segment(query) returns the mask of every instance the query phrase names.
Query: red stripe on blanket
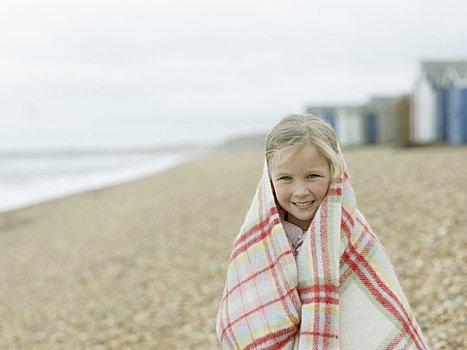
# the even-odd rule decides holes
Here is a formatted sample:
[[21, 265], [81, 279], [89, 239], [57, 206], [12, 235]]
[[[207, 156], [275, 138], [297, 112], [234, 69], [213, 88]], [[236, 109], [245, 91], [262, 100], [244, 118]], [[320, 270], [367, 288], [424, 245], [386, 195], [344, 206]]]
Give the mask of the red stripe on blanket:
[[350, 179], [349, 174], [347, 168], [347, 167], [345, 164], [344, 175], [343, 173], [345, 180], [347, 180], [350, 184]]
[[[320, 227], [320, 237], [322, 253], [322, 264], [324, 276], [319, 276], [326, 281], [332, 282], [330, 259], [328, 245], [328, 241], [329, 237], [328, 232], [328, 215], [329, 197], [322, 208], [322, 213]], [[324, 320], [320, 317], [321, 322], [320, 327], [318, 330], [321, 333], [328, 334], [332, 334], [331, 325], [331, 311], [328, 305], [338, 304], [338, 299], [327, 296], [325, 297], [319, 296], [310, 299], [315, 302], [325, 304]], [[325, 349], [329, 348], [329, 339], [325, 337], [323, 340], [323, 345]], [[315, 316], [319, 313], [323, 316], [323, 313], [315, 311]]]
[[329, 187], [329, 188], [326, 194], [328, 196], [340, 196], [342, 195], [342, 191], [341, 187]]
[[[336, 305], [339, 303], [338, 298], [334, 298], [332, 294], [338, 294], [339, 289], [336, 285], [317, 285], [301, 288], [299, 288], [299, 292], [300, 298], [302, 302], [302, 305], [312, 303], [319, 303], [332, 305]], [[328, 294], [324, 296], [320, 295], [317, 296], [313, 294]], [[306, 294], [311, 294], [313, 295], [306, 298]]]
[[316, 303], [330, 305], [337, 305], [339, 304], [339, 300], [338, 298], [326, 297], [322, 297], [316, 296], [314, 297], [301, 299], [302, 303], [302, 305], [313, 303]]
[[322, 266], [324, 274], [323, 276], [319, 276], [320, 278], [324, 278], [324, 281], [331, 281], [331, 271], [328, 250], [328, 220], [327, 222], [328, 216], [327, 214], [328, 210], [328, 199], [322, 206], [320, 228], [320, 233], [319, 231], [320, 236], [321, 248]]
[[[272, 214], [271, 215], [272, 209], [269, 216], [264, 220], [255, 226], [240, 237], [235, 243], [235, 247], [239, 247], [235, 250], [234, 250], [230, 258], [229, 262], [231, 262], [240, 254], [245, 251], [251, 246], [256, 243], [261, 241], [271, 233], [273, 227], [280, 223], [280, 217], [273, 218], [275, 219], [270, 222]], [[256, 232], [262, 232], [257, 236], [250, 240], [246, 241], [249, 236]], [[263, 231], [266, 227], [267, 229]]]
[[[343, 259], [347, 264], [356, 274], [359, 278], [378, 301], [384, 307], [395, 316], [397, 320], [401, 323], [406, 331], [414, 342], [416, 345], [419, 341], [422, 343], [420, 336], [411, 322], [410, 318], [407, 314], [405, 308], [398, 299], [386, 285], [380, 279], [376, 273], [361, 254], [352, 245], [348, 245], [352, 254], [367, 271], [374, 280], [378, 287], [385, 292], [398, 307], [402, 310], [403, 314], [400, 314], [398, 310], [394, 307], [388, 299], [383, 296], [381, 292], [376, 289], [356, 263], [351, 258], [349, 252], [345, 252], [343, 255]], [[416, 346], [420, 349], [424, 349], [422, 348]]]
[[273, 341], [278, 338], [290, 334], [288, 337], [270, 346], [263, 348], [269, 350], [277, 350], [282, 349], [283, 346], [289, 342], [294, 339], [299, 324], [298, 323], [288, 328], [283, 329], [279, 331], [271, 333], [263, 337], [257, 339], [253, 342], [249, 344], [244, 348], [245, 350], [256, 349], [262, 344], [269, 341]]
[[341, 220], [341, 227], [344, 231], [349, 242], [351, 237], [351, 232], [355, 224], [355, 222], [349, 211], [343, 208], [342, 207], [342, 212], [343, 220]]
[[341, 255], [340, 264], [341, 268], [340, 271], [340, 278], [339, 282], [340, 286], [342, 286], [352, 274], [354, 272], [349, 268], [347, 268], [343, 273], [342, 270], [342, 266], [347, 266], [343, 260]]
[[[311, 252], [312, 258], [313, 276], [314, 276], [316, 277], [314, 278], [319, 280], [320, 275], [318, 272], [318, 263], [320, 263], [317, 259], [318, 254], [317, 253], [317, 248], [315, 240], [314, 241], [315, 236], [312, 231], [311, 233], [310, 231], [311, 236], [311, 240], [310, 238], [311, 244]], [[313, 324], [313, 328], [312, 333], [319, 333], [320, 329], [320, 324], [319, 320], [320, 318], [319, 312], [314, 312], [313, 319], [314, 317]], [[315, 338], [313, 344], [316, 345], [315, 343], [316, 339]], [[315, 217], [316, 219], [316, 215], [315, 213]], [[313, 226], [313, 221], [312, 224]]]
[[238, 237], [234, 243], [233, 249], [234, 248], [241, 244], [253, 233], [260, 230], [265, 225], [269, 222], [272, 216], [277, 214], [278, 212], [276, 207], [272, 207], [269, 211], [268, 216], [267, 214], [266, 218], [256, 225], [249, 229]]
[[304, 331], [300, 332], [300, 335], [316, 336], [320, 337], [331, 338], [338, 339], [338, 335], [333, 334], [329, 333], [312, 332], [308, 331]]
[[315, 285], [307, 287], [299, 288], [298, 290], [300, 294], [304, 293], [317, 292], [332, 292], [336, 293], [339, 292], [339, 287], [329, 284], [324, 284], [322, 285]]
[[[401, 341], [405, 338], [405, 333], [400, 332], [395, 338], [394, 338], [386, 348], [387, 349], [395, 349], [399, 344], [400, 346]], [[405, 348], [406, 348], [409, 343], [410, 342], [407, 342]]]
[[226, 292], [221, 302], [222, 304], [224, 301], [224, 299], [228, 298], [229, 295], [236, 289], [265, 272], [270, 269], [274, 268], [274, 266], [278, 263], [280, 259], [286, 255], [294, 253], [290, 250], [288, 250], [279, 255], [273, 263], [263, 269], [258, 271], [251, 276], [246, 279], [241, 281], [230, 289], [230, 290]]
[[[229, 329], [235, 324], [253, 314], [271, 305], [280, 301], [282, 302], [284, 300], [289, 297], [289, 295], [294, 293], [295, 292], [295, 288], [294, 288], [290, 290], [285, 294], [279, 297], [270, 301], [269, 302], [258, 307], [244, 314], [233, 321], [224, 328], [221, 335], [221, 339], [223, 339], [225, 332]], [[291, 320], [293, 324], [297, 324], [300, 322], [294, 317], [292, 317]]]

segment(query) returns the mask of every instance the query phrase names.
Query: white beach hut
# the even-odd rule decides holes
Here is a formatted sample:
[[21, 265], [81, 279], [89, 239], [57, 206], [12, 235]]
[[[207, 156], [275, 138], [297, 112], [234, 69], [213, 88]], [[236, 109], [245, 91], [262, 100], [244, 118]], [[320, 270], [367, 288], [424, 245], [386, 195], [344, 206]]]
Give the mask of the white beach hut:
[[438, 117], [437, 113], [436, 94], [436, 90], [426, 75], [422, 75], [416, 83], [413, 95], [414, 99], [413, 104], [413, 124], [414, 128], [413, 135], [415, 143], [423, 143], [434, 142], [440, 138], [437, 128], [437, 121]]
[[360, 145], [365, 143], [365, 134], [364, 132], [365, 128], [363, 115], [361, 107], [348, 107], [338, 107], [336, 115], [337, 115], [337, 124], [336, 122], [337, 130], [337, 136], [340, 142], [343, 147], [354, 146]]
[[336, 133], [336, 135], [342, 147], [348, 147], [360, 145], [365, 143], [365, 118], [362, 106], [319, 106], [315, 107], [308, 107], [306, 112], [314, 112], [319, 114], [332, 125]]

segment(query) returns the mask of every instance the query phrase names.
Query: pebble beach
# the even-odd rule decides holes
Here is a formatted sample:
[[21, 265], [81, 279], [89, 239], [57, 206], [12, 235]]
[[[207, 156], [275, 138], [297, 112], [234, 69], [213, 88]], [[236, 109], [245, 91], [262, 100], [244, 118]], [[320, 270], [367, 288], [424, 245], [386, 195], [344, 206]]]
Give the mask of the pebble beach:
[[[215, 332], [216, 314], [223, 288], [232, 243], [240, 228], [262, 171], [263, 157], [260, 151], [244, 151], [198, 158], [146, 178], [111, 187], [79, 194], [22, 209], [0, 214], [0, 349], [218, 349]], [[379, 146], [344, 150], [359, 207], [382, 242], [390, 258], [420, 326], [432, 349], [467, 349], [467, 292], [465, 286], [467, 266], [467, 146], [438, 146], [407, 148]]]

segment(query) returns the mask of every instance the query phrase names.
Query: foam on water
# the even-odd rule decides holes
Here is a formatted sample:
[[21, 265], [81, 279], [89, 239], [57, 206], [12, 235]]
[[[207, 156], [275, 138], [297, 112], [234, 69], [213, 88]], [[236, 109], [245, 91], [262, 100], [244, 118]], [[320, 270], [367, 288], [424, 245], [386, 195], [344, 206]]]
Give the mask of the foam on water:
[[177, 153], [173, 154], [123, 154], [79, 153], [0, 155], [0, 211], [7, 211], [23, 207], [72, 194], [95, 189], [131, 180], [155, 173], [173, 166], [187, 158], [186, 154]]

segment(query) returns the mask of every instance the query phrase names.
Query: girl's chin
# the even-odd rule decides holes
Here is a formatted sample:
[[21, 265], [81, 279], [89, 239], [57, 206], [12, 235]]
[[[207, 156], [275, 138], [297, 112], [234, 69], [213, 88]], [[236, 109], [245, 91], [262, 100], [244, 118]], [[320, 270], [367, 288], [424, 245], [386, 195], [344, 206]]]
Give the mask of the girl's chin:
[[313, 218], [314, 217], [308, 218], [310, 217], [302, 217], [302, 218], [291, 215], [289, 215], [288, 221], [299, 227], [303, 230], [307, 230]]
[[295, 210], [293, 211], [295, 212], [291, 213], [297, 220], [307, 222], [305, 221], [309, 221], [310, 222], [313, 218], [315, 216], [316, 210], [312, 208], [311, 208], [307, 210]]

